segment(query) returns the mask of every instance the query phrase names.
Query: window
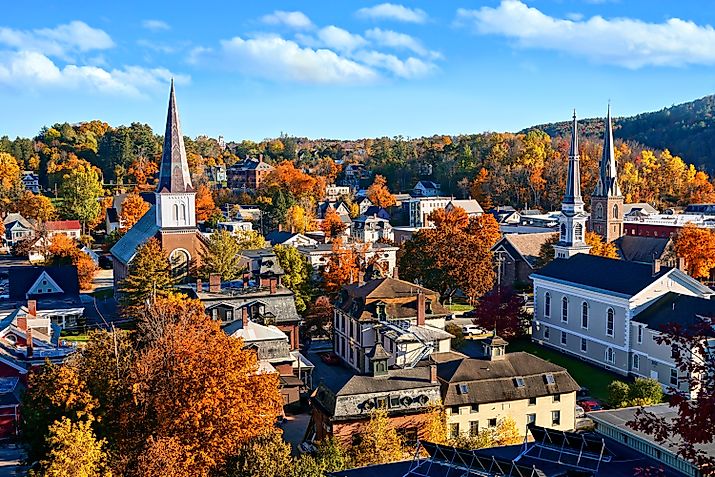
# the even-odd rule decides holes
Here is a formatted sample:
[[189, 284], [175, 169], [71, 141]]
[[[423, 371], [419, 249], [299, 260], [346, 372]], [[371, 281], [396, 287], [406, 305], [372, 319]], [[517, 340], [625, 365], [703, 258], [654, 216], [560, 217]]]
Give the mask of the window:
[[463, 395], [469, 393], [469, 388], [468, 384], [464, 383], [460, 383], [459, 385], [458, 383], [458, 393]]
[[544, 304], [544, 316], [546, 317], [550, 317], [551, 313], [551, 298], [550, 293], [547, 292], [545, 295]]
[[477, 404], [472, 404], [470, 410], [471, 413], [478, 413], [479, 411], [479, 405]]
[[560, 232], [561, 238], [562, 241], [566, 241], [566, 228], [565, 224], [561, 224]]
[[633, 369], [639, 370], [639, 356], [638, 354], [634, 354], [633, 357]]
[[388, 400], [387, 397], [379, 397], [377, 398], [376, 399], [376, 403], [377, 407], [383, 409], [387, 408], [387, 404]]
[[607, 312], [606, 333], [609, 336], [614, 336], [614, 310], [610, 307]]
[[545, 375], [545, 380], [547, 384], [551, 385], [555, 384], [555, 380], [553, 375], [552, 373], [548, 373], [546, 374]]
[[616, 204], [614, 204], [613, 209], [613, 218], [616, 219], [619, 217], [619, 212], [618, 205]]
[[585, 338], [581, 338], [581, 341], [580, 348], [582, 352], [587, 352], [587, 341]]
[[536, 422], [536, 414], [534, 413], [529, 413], [531, 414], [527, 414], [527, 424], [531, 424]]
[[643, 342], [643, 326], [639, 325], [637, 329], [637, 341], [639, 344]]
[[568, 322], [568, 299], [565, 297], [562, 298], [562, 303], [561, 320], [564, 322]]
[[583, 302], [582, 304], [582, 308], [581, 327], [587, 329], [588, 327], [589, 313], [589, 306], [587, 302]]
[[459, 406], [452, 406], [451, 411], [452, 414], [454, 415], [458, 415], [460, 410]]
[[612, 348], [608, 347], [610, 348], [607, 348], [605, 354], [605, 358], [608, 363], [614, 363], [615, 361], [615, 354]]
[[528, 405], [531, 406], [536, 405], [537, 398], [535, 397], [531, 397], [530, 396]]
[[479, 431], [479, 422], [477, 421], [470, 421], [470, 428], [469, 433], [471, 437], [475, 437], [478, 435]]
[[400, 407], [400, 396], [390, 396], [390, 407], [393, 408]]
[[603, 208], [602, 204], [598, 203], [596, 206], [595, 211], [595, 215], [597, 219], [602, 219], [603, 217]]
[[490, 427], [496, 427], [497, 425], [497, 418], [490, 418], [488, 421], [489, 428]]
[[516, 377], [515, 379], [515, 383], [516, 387], [521, 388], [525, 387], [525, 382], [523, 378], [524, 377]]
[[677, 346], [676, 345], [672, 345], [671, 350], [671, 358], [673, 359], [677, 359], [679, 355]]
[[555, 403], [557, 403], [561, 402], [561, 395], [559, 394], [554, 394], [552, 397], [552, 401]]
[[670, 384], [674, 386], [678, 386], [678, 381], [679, 381], [678, 377], [678, 373], [677, 369], [671, 369], [670, 372]]
[[549, 340], [549, 327], [544, 327], [544, 329], [543, 336], [545, 340]]
[[552, 418], [552, 425], [560, 425], [560, 411], [556, 410], [551, 412]]
[[450, 434], [452, 438], [455, 438], [459, 436], [459, 423], [451, 423], [450, 426]]
[[566, 333], [562, 331], [560, 335], [560, 341], [562, 345], [566, 345], [567, 343], [567, 335]]
[[174, 204], [173, 207], [173, 219], [178, 222], [179, 216], [179, 208], [178, 204]]

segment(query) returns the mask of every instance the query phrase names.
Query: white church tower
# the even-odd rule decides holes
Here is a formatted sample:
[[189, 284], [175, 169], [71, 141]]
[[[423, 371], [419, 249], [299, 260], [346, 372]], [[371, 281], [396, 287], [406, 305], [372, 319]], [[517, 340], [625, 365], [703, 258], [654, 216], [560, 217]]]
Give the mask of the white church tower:
[[575, 110], [574, 110], [571, 142], [569, 154], [568, 171], [566, 189], [561, 211], [560, 222], [560, 235], [559, 240], [554, 246], [555, 258], [567, 259], [579, 253], [588, 253], [591, 249], [585, 242], [586, 225], [588, 217], [584, 210], [584, 204], [581, 193], [580, 166], [580, 160], [578, 148], [578, 127]]

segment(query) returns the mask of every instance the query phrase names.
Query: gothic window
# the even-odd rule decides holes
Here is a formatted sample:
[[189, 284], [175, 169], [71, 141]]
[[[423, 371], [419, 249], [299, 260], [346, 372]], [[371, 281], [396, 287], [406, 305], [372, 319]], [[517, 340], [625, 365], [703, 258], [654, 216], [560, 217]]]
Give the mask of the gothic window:
[[608, 363], [614, 363], [615, 361], [615, 354], [612, 348], [610, 348], [610, 347], [606, 349], [605, 358]]
[[581, 324], [582, 328], [588, 328], [589, 312], [589, 307], [587, 302], [583, 302], [582, 305], [582, 322]]
[[639, 360], [640, 362], [639, 356], [638, 354], [634, 354], [633, 357], [633, 369], [639, 370]]
[[595, 208], [595, 213], [596, 219], [603, 219], [603, 208], [602, 204], [598, 203]]
[[564, 241], [566, 240], [566, 228], [565, 224], [561, 224], [561, 240]]
[[186, 204], [181, 204], [181, 213], [180, 220], [181, 218], [181, 223], [185, 225], [187, 222], [187, 209]]
[[583, 225], [579, 223], [575, 225], [574, 232], [574, 239], [575, 241], [579, 241], [583, 240]]
[[178, 222], [179, 218], [179, 208], [178, 204], [174, 204], [173, 207], [173, 220], [177, 222]]
[[545, 295], [544, 306], [544, 316], [546, 317], [550, 317], [551, 311], [551, 298], [550, 293], [547, 292]]
[[615, 204], [613, 206], [613, 218], [616, 219], [618, 218], [619, 212], [618, 206], [619, 205]]
[[606, 334], [609, 336], [614, 336], [614, 310], [610, 307], [607, 312]]
[[568, 300], [566, 297], [562, 297], [562, 305], [561, 318], [563, 322], [568, 322]]

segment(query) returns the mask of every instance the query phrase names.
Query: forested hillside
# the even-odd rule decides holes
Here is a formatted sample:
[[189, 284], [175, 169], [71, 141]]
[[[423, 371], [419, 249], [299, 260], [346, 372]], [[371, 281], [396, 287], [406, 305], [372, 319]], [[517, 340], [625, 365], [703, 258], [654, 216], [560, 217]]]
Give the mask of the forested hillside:
[[[626, 140], [635, 141], [652, 148], [666, 149], [687, 161], [712, 173], [715, 169], [715, 94], [694, 101], [673, 106], [654, 112], [642, 113], [632, 117], [618, 118], [614, 119], [615, 137]], [[561, 122], [535, 126], [528, 129], [540, 129], [552, 136], [568, 134], [569, 122]], [[587, 135], [601, 136], [603, 129], [602, 118], [580, 120]]]

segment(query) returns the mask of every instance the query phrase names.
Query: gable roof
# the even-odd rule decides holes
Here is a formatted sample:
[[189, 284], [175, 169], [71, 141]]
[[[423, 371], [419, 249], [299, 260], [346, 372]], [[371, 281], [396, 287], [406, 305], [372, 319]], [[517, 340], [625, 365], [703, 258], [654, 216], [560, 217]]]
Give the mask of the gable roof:
[[649, 237], [629, 235], [625, 235], [620, 237], [614, 242], [622, 258], [627, 261], [652, 264], [654, 259], [660, 259], [672, 241], [670, 238]]
[[664, 266], [657, 274], [653, 275], [651, 265], [603, 257], [582, 253], [574, 256], [569, 259], [554, 259], [551, 263], [531, 274], [532, 278], [543, 278], [585, 286], [623, 295], [630, 297], [634, 296], [656, 280], [672, 270]]
[[654, 207], [647, 203], [631, 203], [623, 205], [624, 211], [624, 215], [628, 215], [635, 210], [641, 211], [647, 214], [657, 214], [658, 210], [654, 208]]
[[152, 205], [149, 209], [120, 239], [110, 250], [110, 254], [125, 264], [128, 264], [134, 256], [138, 248], [159, 232], [159, 228], [156, 223], [156, 206]]
[[513, 249], [532, 269], [536, 267], [539, 259], [539, 255], [542, 245], [548, 240], [558, 234], [553, 232], [540, 232], [542, 233], [524, 234], [505, 234], [501, 240], [491, 248], [493, 251], [498, 249], [499, 247], [504, 246], [508, 249]]
[[453, 207], [458, 207], [463, 209], [468, 214], [482, 214], [484, 211], [478, 201], [474, 199], [456, 199], [449, 202]]
[[425, 180], [421, 180], [416, 183], [415, 187], [415, 189], [420, 186], [424, 188], [439, 189], [441, 188], [441, 185], [433, 181]]
[[[633, 321], [646, 324], [648, 328], [659, 331], [665, 326], [671, 324], [678, 324], [684, 328], [697, 327], [703, 324], [703, 320], [699, 317], [715, 318], [715, 300], [680, 294], [673, 292], [669, 292], [660, 297], [634, 317]], [[715, 330], [708, 328], [711, 336], [715, 336]]]
[[5, 228], [10, 228], [10, 224], [17, 222], [23, 227], [27, 229], [33, 229], [32, 224], [19, 213], [10, 213], [6, 215], [2, 223], [7, 227]]
[[13, 300], [26, 300], [26, 295], [44, 272], [52, 279], [65, 295], [78, 295], [80, 291], [76, 266], [61, 266], [53, 267], [31, 266], [14, 266], [9, 276], [9, 297]]
[[81, 230], [81, 223], [77, 220], [65, 220], [63, 221], [47, 221], [44, 225], [47, 231], [52, 231], [77, 230]]
[[282, 244], [286, 242], [298, 234], [287, 231], [283, 231], [275, 230], [267, 234], [265, 238], [271, 245], [275, 245]]

